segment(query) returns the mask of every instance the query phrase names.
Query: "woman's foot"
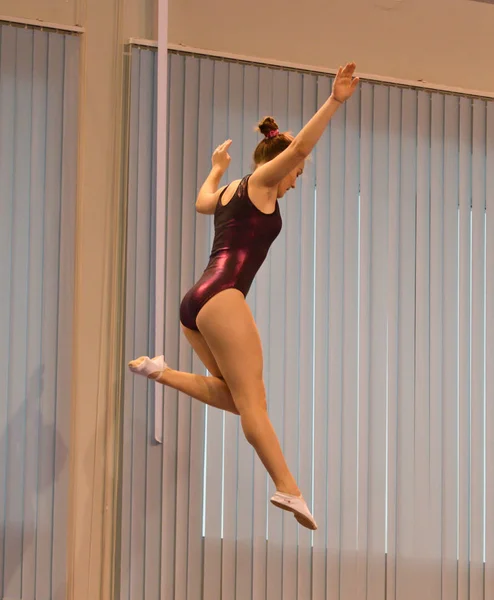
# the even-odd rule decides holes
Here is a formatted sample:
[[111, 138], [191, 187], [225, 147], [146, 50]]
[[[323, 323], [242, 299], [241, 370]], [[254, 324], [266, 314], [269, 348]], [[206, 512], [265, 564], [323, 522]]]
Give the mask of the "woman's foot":
[[146, 356], [140, 357], [129, 362], [128, 366], [131, 371], [136, 374], [142, 375], [153, 380], [159, 378], [162, 372], [169, 368], [167, 364], [165, 363], [163, 354], [152, 359]]
[[271, 499], [271, 503], [279, 508], [293, 513], [296, 520], [303, 526], [311, 530], [317, 530], [317, 525], [312, 515], [309, 510], [305, 501], [301, 495], [297, 496], [278, 491], [277, 491]]

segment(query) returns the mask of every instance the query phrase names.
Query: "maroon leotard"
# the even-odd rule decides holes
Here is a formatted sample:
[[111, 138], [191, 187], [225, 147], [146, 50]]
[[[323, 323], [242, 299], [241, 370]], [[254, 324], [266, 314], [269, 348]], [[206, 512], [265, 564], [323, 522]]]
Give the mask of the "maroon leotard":
[[246, 296], [256, 274], [266, 258], [269, 248], [281, 231], [282, 221], [278, 201], [273, 213], [265, 214], [253, 204], [248, 195], [248, 181], [250, 176], [246, 176], [242, 180], [231, 200], [225, 206], [220, 201], [226, 189], [221, 194], [214, 213], [215, 236], [209, 262], [201, 278], [185, 295], [180, 306], [180, 321], [187, 328], [197, 330], [196, 318], [202, 307], [214, 296], [222, 291], [232, 288], [238, 289]]

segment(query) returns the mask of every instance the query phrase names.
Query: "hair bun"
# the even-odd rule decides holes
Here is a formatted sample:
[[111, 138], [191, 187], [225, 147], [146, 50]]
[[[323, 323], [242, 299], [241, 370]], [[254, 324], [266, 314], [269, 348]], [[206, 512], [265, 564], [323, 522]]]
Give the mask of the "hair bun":
[[270, 134], [269, 133], [273, 131], [277, 131], [279, 128], [276, 122], [273, 117], [268, 116], [261, 121], [258, 126], [259, 131], [266, 137]]

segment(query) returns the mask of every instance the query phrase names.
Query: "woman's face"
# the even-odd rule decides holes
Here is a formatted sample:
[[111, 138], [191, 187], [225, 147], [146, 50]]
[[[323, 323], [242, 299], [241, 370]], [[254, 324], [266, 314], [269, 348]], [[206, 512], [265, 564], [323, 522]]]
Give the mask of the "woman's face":
[[287, 175], [286, 175], [278, 185], [278, 189], [277, 194], [278, 199], [282, 198], [290, 189], [295, 189], [297, 180], [302, 174], [304, 170], [305, 165], [305, 161], [302, 162]]

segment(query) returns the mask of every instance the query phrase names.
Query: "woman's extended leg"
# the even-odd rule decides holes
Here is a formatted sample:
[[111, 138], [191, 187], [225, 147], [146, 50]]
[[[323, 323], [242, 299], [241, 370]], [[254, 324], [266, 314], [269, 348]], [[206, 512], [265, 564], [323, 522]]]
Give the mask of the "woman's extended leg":
[[240, 414], [242, 426], [246, 438], [256, 451], [271, 477], [278, 491], [296, 495], [301, 494], [295, 481], [289, 470], [282, 452], [279, 441], [268, 416], [263, 376], [263, 362], [262, 349], [259, 334], [250, 310], [242, 294], [238, 290], [229, 289], [213, 297], [201, 310], [197, 319], [198, 326], [231, 392], [235, 404]]
[[[239, 414], [227, 385], [223, 379], [215, 360], [201, 333], [181, 326], [184, 334], [196, 353], [212, 376], [205, 376], [179, 371], [168, 368], [161, 372], [157, 372], [149, 377], [162, 384], [171, 387], [210, 406], [236, 414]], [[129, 362], [130, 366], [138, 366], [144, 357]]]

